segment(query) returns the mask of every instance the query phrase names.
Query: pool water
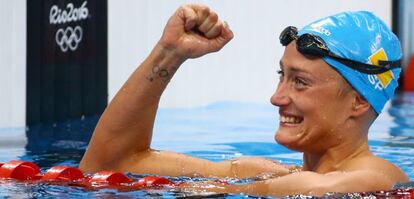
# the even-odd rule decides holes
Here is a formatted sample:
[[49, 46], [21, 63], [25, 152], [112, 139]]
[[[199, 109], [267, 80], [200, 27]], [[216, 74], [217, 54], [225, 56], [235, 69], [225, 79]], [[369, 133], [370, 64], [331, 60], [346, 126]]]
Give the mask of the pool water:
[[[301, 153], [291, 151], [275, 143], [274, 138], [274, 133], [278, 126], [278, 115], [277, 108], [270, 105], [266, 105], [236, 102], [221, 102], [202, 107], [185, 109], [181, 108], [167, 109], [160, 109], [157, 116], [152, 145], [154, 149], [169, 150], [179, 152], [213, 161], [220, 161], [245, 156], [252, 156], [263, 157], [281, 161], [286, 164], [302, 165]], [[40, 166], [43, 171], [55, 165], [62, 165], [77, 166], [85, 150], [98, 116], [95, 116], [53, 124], [44, 124], [24, 129], [0, 129], [0, 135], [2, 139], [0, 147], [0, 162], [5, 162], [13, 159], [30, 160]], [[400, 166], [409, 176], [410, 180], [414, 180], [414, 93], [398, 94], [393, 101], [387, 105], [384, 111], [379, 117], [370, 130], [369, 137], [369, 143], [374, 153]], [[130, 198], [153, 197], [176, 197], [201, 196], [194, 193], [185, 193], [174, 190], [141, 190], [122, 192], [112, 189], [88, 190], [78, 187], [1, 180], [0, 185], [0, 197], [32, 198], [30, 197], [50, 198], [63, 197], [67, 198], [90, 197], [108, 197], [115, 196]], [[20, 140], [10, 135], [17, 134], [22, 131], [27, 131], [27, 143], [22, 147], [21, 143], [7, 140], [8, 136], [13, 140]], [[170, 179], [176, 181], [192, 181], [207, 180], [202, 178], [195, 178], [179, 177]], [[242, 198], [246, 195], [216, 194], [209, 197]], [[230, 180], [233, 183], [244, 183], [253, 179]], [[136, 174], [127, 174], [136, 179], [143, 176]], [[411, 184], [397, 186], [412, 188]], [[22, 136], [26, 136], [23, 132]]]

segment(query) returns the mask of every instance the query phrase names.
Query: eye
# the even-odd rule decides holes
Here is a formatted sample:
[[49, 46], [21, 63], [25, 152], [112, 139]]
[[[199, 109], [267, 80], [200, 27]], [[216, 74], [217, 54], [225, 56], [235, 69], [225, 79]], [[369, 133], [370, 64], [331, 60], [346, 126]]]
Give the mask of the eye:
[[304, 88], [308, 85], [305, 80], [299, 77], [295, 77], [294, 82], [295, 83], [295, 87], [299, 88], [300, 89]]
[[279, 76], [279, 80], [282, 81], [284, 76], [284, 72], [282, 70], [278, 70], [277, 73]]

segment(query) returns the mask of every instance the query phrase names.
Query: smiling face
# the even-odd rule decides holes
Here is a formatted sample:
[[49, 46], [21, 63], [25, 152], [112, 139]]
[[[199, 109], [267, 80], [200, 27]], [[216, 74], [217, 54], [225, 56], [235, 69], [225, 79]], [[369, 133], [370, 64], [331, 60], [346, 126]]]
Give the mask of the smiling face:
[[351, 113], [353, 101], [352, 92], [343, 88], [348, 86], [344, 79], [333, 69], [320, 58], [311, 59], [300, 54], [296, 49], [296, 42], [292, 42], [286, 48], [283, 56], [280, 62], [281, 71], [280, 81], [276, 91], [271, 98], [271, 103], [279, 107], [280, 123], [275, 138], [277, 142], [291, 149], [304, 152], [320, 153], [333, 146], [340, 144], [343, 136], [345, 136], [346, 132], [342, 132]]

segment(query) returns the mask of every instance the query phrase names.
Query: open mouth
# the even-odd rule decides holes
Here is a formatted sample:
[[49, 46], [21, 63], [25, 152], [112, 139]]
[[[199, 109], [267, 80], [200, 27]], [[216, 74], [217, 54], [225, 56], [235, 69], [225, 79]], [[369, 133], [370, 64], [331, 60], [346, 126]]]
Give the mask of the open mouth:
[[280, 120], [281, 124], [294, 125], [299, 124], [303, 121], [303, 117], [298, 116], [284, 115], [280, 115]]

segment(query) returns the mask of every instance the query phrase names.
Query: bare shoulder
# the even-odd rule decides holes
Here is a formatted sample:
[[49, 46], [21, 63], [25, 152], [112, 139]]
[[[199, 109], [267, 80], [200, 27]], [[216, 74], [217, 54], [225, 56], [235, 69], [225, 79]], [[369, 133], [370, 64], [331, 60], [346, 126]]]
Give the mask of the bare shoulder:
[[355, 171], [362, 170], [370, 171], [370, 173], [377, 173], [384, 176], [385, 177], [394, 182], [405, 182], [409, 181], [407, 176], [399, 167], [392, 163], [386, 160], [379, 157], [372, 155], [374, 156], [361, 157], [354, 160], [347, 164], [345, 170], [351, 171]]

